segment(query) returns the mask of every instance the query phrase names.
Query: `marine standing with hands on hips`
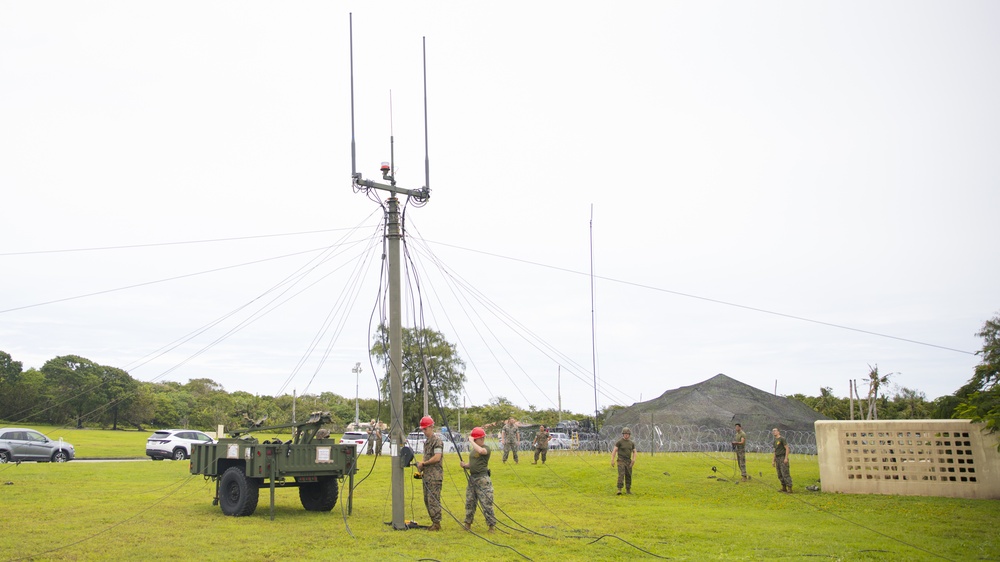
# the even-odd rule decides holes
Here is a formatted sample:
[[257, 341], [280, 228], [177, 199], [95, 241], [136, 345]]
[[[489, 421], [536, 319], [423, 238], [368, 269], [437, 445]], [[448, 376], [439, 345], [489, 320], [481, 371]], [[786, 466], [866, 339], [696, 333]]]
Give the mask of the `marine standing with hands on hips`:
[[622, 488], [624, 483], [626, 494], [631, 494], [632, 474], [632, 469], [635, 463], [636, 453], [637, 452], [635, 443], [630, 440], [630, 428], [624, 427], [622, 433], [622, 438], [617, 441], [612, 452], [611, 466], [614, 467], [617, 461], [618, 468], [617, 491], [617, 495], [622, 495]]
[[422, 474], [423, 487], [425, 506], [432, 523], [427, 531], [439, 531], [442, 514], [441, 495], [443, 479], [443, 440], [434, 433], [434, 420], [429, 416], [424, 416], [420, 421], [420, 426], [426, 438], [424, 445], [423, 460], [416, 463], [417, 468]]
[[477, 504], [481, 506], [490, 533], [494, 533], [497, 520], [494, 514], [493, 505], [494, 494], [488, 466], [491, 451], [485, 444], [485, 431], [480, 427], [475, 427], [470, 434], [470, 447], [469, 462], [460, 462], [461, 467], [469, 471], [469, 476], [466, 495], [464, 529], [471, 530]]

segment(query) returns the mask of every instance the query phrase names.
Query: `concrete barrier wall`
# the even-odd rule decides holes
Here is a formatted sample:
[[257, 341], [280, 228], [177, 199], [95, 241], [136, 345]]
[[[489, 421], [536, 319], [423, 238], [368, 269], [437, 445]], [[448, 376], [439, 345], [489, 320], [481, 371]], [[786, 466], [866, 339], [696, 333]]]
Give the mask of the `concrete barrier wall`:
[[822, 491], [829, 492], [912, 495], [1000, 499], [1000, 454], [997, 450], [997, 436], [982, 433], [983, 424], [973, 424], [968, 420], [881, 420], [877, 421], [816, 421], [815, 425]]

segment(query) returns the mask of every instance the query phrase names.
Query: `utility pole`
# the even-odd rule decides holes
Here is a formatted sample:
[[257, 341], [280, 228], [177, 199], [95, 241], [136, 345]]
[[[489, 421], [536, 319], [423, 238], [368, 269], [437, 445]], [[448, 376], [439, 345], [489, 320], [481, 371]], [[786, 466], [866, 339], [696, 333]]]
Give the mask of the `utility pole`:
[[[353, 26], [351, 17], [350, 39], [351, 43], [351, 113], [352, 135], [351, 147], [352, 165], [352, 182], [354, 190], [369, 193], [372, 189], [390, 192], [386, 204], [386, 237], [388, 249], [389, 309], [389, 382], [391, 465], [392, 527], [396, 530], [407, 530], [405, 519], [404, 468], [401, 462], [400, 451], [405, 445], [405, 434], [403, 429], [402, 356], [401, 292], [400, 243], [403, 235], [397, 194], [405, 195], [418, 207], [429, 201], [429, 162], [427, 146], [426, 43], [424, 39], [424, 101], [425, 157], [425, 185], [419, 189], [406, 189], [396, 186], [394, 162], [385, 162], [381, 164], [382, 179], [389, 183], [380, 183], [364, 179], [361, 173], [357, 172], [354, 121], [353, 46]], [[394, 143], [390, 134], [390, 146]]]

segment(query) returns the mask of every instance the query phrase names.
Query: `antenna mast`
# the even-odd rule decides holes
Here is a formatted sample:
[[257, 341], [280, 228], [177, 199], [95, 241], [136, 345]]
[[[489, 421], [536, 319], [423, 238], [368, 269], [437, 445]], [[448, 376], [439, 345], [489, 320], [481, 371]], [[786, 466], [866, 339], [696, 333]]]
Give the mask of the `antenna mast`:
[[388, 192], [386, 220], [386, 238], [388, 243], [389, 297], [389, 349], [390, 435], [392, 467], [392, 527], [397, 530], [406, 530], [405, 514], [404, 477], [400, 451], [405, 444], [405, 434], [402, 421], [403, 405], [401, 368], [402, 362], [401, 290], [400, 243], [403, 236], [397, 194], [402, 194], [414, 200], [417, 207], [429, 201], [429, 166], [426, 154], [427, 124], [426, 107], [426, 49], [424, 49], [425, 166], [428, 184], [417, 190], [397, 187], [391, 163], [383, 163], [381, 169], [383, 178], [388, 184], [364, 179], [356, 167], [356, 158], [354, 124], [353, 45], [353, 22], [350, 16], [351, 62], [352, 184], [356, 191], [367, 191], [374, 189]]

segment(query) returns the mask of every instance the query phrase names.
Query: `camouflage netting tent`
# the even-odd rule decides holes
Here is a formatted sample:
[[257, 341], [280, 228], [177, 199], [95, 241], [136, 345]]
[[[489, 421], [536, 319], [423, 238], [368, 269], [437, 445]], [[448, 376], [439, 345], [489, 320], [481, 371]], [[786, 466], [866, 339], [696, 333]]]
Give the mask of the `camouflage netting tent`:
[[[798, 452], [815, 452], [814, 421], [830, 419], [797, 400], [774, 395], [742, 383], [723, 374], [719, 374], [701, 383], [668, 391], [657, 398], [614, 411], [604, 422], [600, 431], [602, 440], [613, 440], [622, 427], [631, 426], [635, 437], [648, 441], [646, 445], [658, 450], [719, 450], [729, 448], [733, 424], [741, 422], [750, 439], [762, 449], [766, 451], [771, 428], [778, 427], [790, 442], [800, 442], [806, 448]], [[751, 451], [759, 447], [748, 447]]]

